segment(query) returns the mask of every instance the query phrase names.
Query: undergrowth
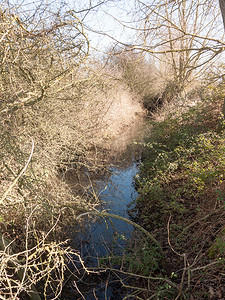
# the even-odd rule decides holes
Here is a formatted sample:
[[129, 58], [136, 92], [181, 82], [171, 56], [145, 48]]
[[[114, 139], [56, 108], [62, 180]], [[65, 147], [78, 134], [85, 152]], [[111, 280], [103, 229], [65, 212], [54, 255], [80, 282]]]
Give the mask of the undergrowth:
[[[139, 239], [139, 246], [136, 250], [136, 262], [132, 261], [134, 271], [142, 275], [146, 273], [165, 278], [169, 278], [176, 286], [165, 287], [159, 279], [157, 283], [144, 281], [141, 299], [155, 295], [156, 299], [222, 299], [224, 279], [224, 250], [225, 246], [224, 227], [225, 183], [224, 179], [225, 173], [225, 131], [217, 132], [222, 98], [218, 88], [203, 91], [201, 101], [184, 112], [176, 111], [170, 114], [162, 121], [152, 121], [152, 129], [150, 138], [145, 141], [142, 160], [139, 173], [135, 176], [135, 182], [139, 195], [135, 202], [134, 208], [130, 210], [130, 215], [135, 221], [154, 234], [163, 247], [165, 255], [164, 261], [159, 261], [157, 252], [151, 244], [147, 250], [145, 241]], [[153, 264], [146, 263], [146, 259], [151, 256]], [[135, 253], [130, 256], [135, 260]], [[149, 272], [149, 265], [153, 267]], [[143, 259], [139, 259], [141, 253]], [[133, 247], [131, 253], [135, 251]]]

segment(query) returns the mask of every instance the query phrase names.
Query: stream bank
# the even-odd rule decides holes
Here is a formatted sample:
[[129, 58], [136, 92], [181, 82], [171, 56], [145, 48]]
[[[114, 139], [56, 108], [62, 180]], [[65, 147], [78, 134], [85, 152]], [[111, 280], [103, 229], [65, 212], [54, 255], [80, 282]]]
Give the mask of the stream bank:
[[[98, 218], [98, 223], [89, 224], [98, 234], [102, 224], [106, 230], [103, 238], [97, 239], [96, 246], [94, 238], [89, 245], [90, 233], [83, 243], [82, 249], [85, 254], [87, 264], [91, 261], [93, 271], [100, 272], [93, 277], [85, 274], [80, 286], [85, 299], [148, 299], [224, 299], [224, 228], [224, 202], [225, 196], [224, 179], [224, 132], [216, 134], [218, 120], [215, 103], [203, 102], [195, 106], [188, 107], [178, 115], [177, 111], [161, 121], [156, 121], [151, 130], [149, 141], [145, 141], [145, 149], [141, 161], [141, 166], [138, 165], [139, 160], [134, 161], [137, 167], [138, 175], [135, 182], [138, 192], [138, 197], [135, 202], [133, 219], [139, 224], [154, 235], [161, 245], [165, 255], [165, 262], [161, 257], [157, 248], [144, 238], [139, 236], [139, 245], [133, 235], [130, 244], [133, 248], [126, 252], [126, 240], [129, 240], [129, 228], [127, 237], [122, 233], [111, 229], [111, 223], [106, 220], [101, 222]], [[111, 180], [127, 181], [120, 177], [107, 177]], [[121, 171], [131, 172], [133, 178], [132, 166]], [[115, 237], [112, 244], [105, 241], [110, 237]], [[121, 201], [116, 207], [117, 213], [119, 204], [122, 212]], [[111, 209], [107, 206], [100, 209]], [[95, 255], [101, 253], [102, 257]]]
[[154, 237], [160, 242], [164, 252], [165, 260], [163, 264], [157, 250], [151, 245], [142, 244], [135, 258], [139, 263], [139, 269], [135, 270], [136, 278], [141, 275], [143, 280], [136, 286], [138, 299], [189, 299], [193, 300], [206, 299], [224, 299], [225, 295], [224, 283], [225, 235], [224, 222], [225, 212], [224, 208], [225, 198], [225, 155], [225, 131], [218, 133], [219, 110], [222, 100], [215, 91], [215, 96], [210, 98], [208, 94], [194, 105], [187, 103], [185, 108], [176, 106], [174, 111], [166, 111], [167, 115], [163, 120], [152, 122], [151, 134], [145, 144], [136, 184], [138, 191], [138, 197], [135, 202], [134, 213], [134, 220], [148, 231], [154, 233]]
[[[76, 249], [80, 249], [80, 253], [86, 267], [97, 272], [101, 270], [100, 274], [84, 274], [82, 281], [76, 282], [78, 288], [86, 299], [90, 300], [95, 299], [121, 299], [125, 296], [127, 292], [112, 272], [103, 270], [113, 265], [115, 268], [115, 263], [109, 259], [116, 260], [116, 257], [123, 257], [127, 250], [127, 244], [132, 235], [133, 230], [133, 226], [121, 220], [97, 217], [82, 216], [82, 223], [74, 228], [68, 230], [75, 233], [72, 237], [72, 244]], [[85, 189], [87, 196], [94, 199], [97, 198], [100, 204], [96, 207], [98, 211], [102, 211], [118, 215], [129, 219], [127, 209], [137, 196], [137, 192], [134, 186], [134, 178], [138, 171], [141, 155], [142, 147], [139, 143], [143, 141], [147, 128], [147, 121], [143, 119], [139, 122], [135, 123], [114, 140], [111, 140], [111, 153], [109, 150], [108, 165], [103, 176], [94, 177], [90, 174], [86, 173], [86, 178], [81, 184]], [[63, 299], [74, 299], [72, 295], [75, 293], [75, 289], [67, 291], [68, 297], [65, 295]]]

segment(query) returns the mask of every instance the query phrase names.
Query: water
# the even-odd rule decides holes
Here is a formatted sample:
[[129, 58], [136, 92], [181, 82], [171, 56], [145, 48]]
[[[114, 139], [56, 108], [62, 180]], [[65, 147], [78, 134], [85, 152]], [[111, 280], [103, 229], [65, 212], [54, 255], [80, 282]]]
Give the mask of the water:
[[[96, 207], [98, 211], [102, 211], [118, 215], [123, 217], [129, 219], [127, 212], [127, 207], [137, 196], [137, 192], [134, 187], [134, 178], [138, 171], [138, 167], [140, 159], [140, 146], [133, 145], [131, 141], [141, 141], [144, 130], [139, 131], [132, 128], [129, 134], [127, 133], [114, 143], [118, 149], [122, 149], [118, 155], [118, 160], [108, 167], [109, 173], [99, 180], [93, 180], [91, 186], [88, 191], [88, 194], [98, 198], [101, 205]], [[122, 257], [126, 250], [127, 242], [131, 236], [133, 230], [133, 226], [121, 220], [113, 218], [92, 217], [90, 221], [90, 216], [82, 216], [82, 220], [85, 225], [80, 232], [76, 234], [74, 241], [76, 245], [80, 245], [81, 256], [86, 266], [91, 269], [102, 269], [102, 263], [106, 268], [111, 267], [112, 260], [115, 269], [115, 257], [118, 256]], [[79, 296], [67, 299], [84, 299], [91, 300], [122, 299], [127, 292], [118, 283], [118, 279], [108, 271], [100, 274], [89, 275], [85, 274], [80, 281], [76, 282], [77, 286], [80, 290], [84, 298]], [[138, 128], [143, 129], [143, 126]]]
[[[88, 243], [83, 243], [82, 250], [83, 257], [91, 256], [102, 257], [107, 255], [113, 251], [114, 253], [121, 254], [126, 244], [126, 241], [130, 236], [133, 229], [132, 225], [128, 224], [124, 221], [113, 218], [108, 219], [97, 216], [97, 220], [94, 222], [87, 221], [85, 232], [80, 233], [79, 238], [84, 241], [88, 241]], [[103, 211], [121, 216], [129, 219], [127, 212], [127, 205], [131, 203], [137, 196], [137, 192], [133, 186], [134, 176], [136, 175], [138, 168], [137, 162], [133, 161], [131, 165], [129, 165], [124, 168], [113, 167], [110, 169], [111, 175], [110, 177], [104, 180], [97, 182], [95, 192], [91, 188], [89, 192], [99, 194], [99, 201], [102, 203]], [[93, 257], [93, 264], [96, 266], [97, 262]]]
[[[98, 217], [91, 221], [87, 217], [85, 228], [76, 237], [80, 243], [81, 254], [86, 266], [90, 268], [101, 268], [103, 262], [106, 267], [110, 267], [110, 262], [104, 258], [109, 257], [122, 256], [126, 250], [127, 241], [131, 236], [133, 230], [133, 226], [121, 220], [113, 218], [105, 219]], [[114, 166], [110, 168], [111, 175], [109, 177], [97, 182], [96, 183], [94, 192], [99, 195], [99, 199], [102, 204], [102, 209], [98, 209], [100, 210], [115, 214], [129, 219], [127, 212], [127, 205], [131, 203], [137, 196], [137, 192], [133, 185], [134, 177], [138, 170], [138, 162], [133, 159], [126, 166], [122, 165]], [[114, 282], [119, 278], [116, 278], [108, 272], [99, 278], [94, 278], [97, 276], [84, 276], [83, 281], [87, 283], [90, 288], [90, 292], [82, 286], [78, 289], [85, 289], [81, 291], [86, 300], [103, 299], [122, 299], [122, 290], [120, 284]], [[93, 193], [93, 189], [90, 189], [89, 193]], [[106, 288], [106, 281], [107, 283], [107, 291]]]

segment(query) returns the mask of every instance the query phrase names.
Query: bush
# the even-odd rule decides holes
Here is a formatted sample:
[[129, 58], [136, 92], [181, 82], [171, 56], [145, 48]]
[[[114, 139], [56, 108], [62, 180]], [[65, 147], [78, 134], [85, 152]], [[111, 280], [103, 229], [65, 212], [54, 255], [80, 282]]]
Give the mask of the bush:
[[[174, 283], [181, 282], [183, 297], [188, 297], [205, 294], [205, 284], [215, 275], [224, 271], [224, 224], [225, 174], [225, 135], [223, 130], [219, 135], [217, 130], [219, 115], [218, 103], [220, 97], [220, 106], [223, 99], [211, 90], [207, 94], [205, 89], [203, 101], [183, 112], [176, 111], [170, 114], [162, 121], [152, 121], [152, 128], [150, 136], [143, 145], [143, 154], [139, 172], [135, 178], [136, 185], [139, 194], [130, 213], [132, 219], [154, 234], [158, 241], [160, 241], [165, 253], [166, 260], [163, 262], [155, 256], [156, 263], [163, 266], [163, 270]], [[164, 285], [157, 285], [158, 289], [164, 293], [165, 299], [171, 299], [174, 289], [170, 288], [171, 296]], [[186, 262], [190, 263], [189, 269], [185, 269]], [[142, 241], [138, 246], [141, 254]], [[143, 253], [147, 260], [149, 253]], [[183, 276], [179, 270], [185, 270]], [[172, 278], [172, 273], [177, 276]], [[199, 285], [194, 284], [199, 280]], [[147, 282], [143, 287], [147, 288]], [[161, 276], [165, 276], [162, 271]], [[215, 289], [220, 288], [216, 285]], [[187, 262], [185, 259], [187, 254]], [[154, 266], [150, 267], [154, 270]]]
[[159, 72], [156, 67], [152, 61], [147, 61], [144, 55], [140, 54], [125, 49], [123, 50], [119, 49], [116, 51], [111, 51], [109, 63], [109, 67], [115, 72], [115, 76], [119, 77], [122, 81], [126, 83], [130, 89], [140, 97], [141, 101], [145, 108], [151, 111], [162, 105], [162, 96], [165, 86], [164, 80], [160, 77]]
[[[78, 254], [59, 240], [65, 240], [64, 226], [76, 218], [77, 212], [69, 213], [67, 208], [62, 210], [62, 206], [72, 202], [74, 206], [81, 203], [80, 198], [75, 196], [67, 184], [59, 179], [58, 165], [75, 155], [75, 151], [84, 151], [86, 144], [81, 140], [82, 134], [76, 136], [81, 127], [71, 123], [70, 115], [80, 114], [84, 105], [73, 99], [67, 100], [65, 92], [75, 84], [78, 91], [78, 77], [74, 80], [78, 68], [87, 56], [88, 52], [88, 42], [81, 23], [74, 14], [70, 14], [64, 6], [57, 10], [57, 5], [51, 8], [43, 2], [29, 11], [20, 7], [8, 7], [4, 2], [0, 11], [1, 19], [0, 31], [1, 35], [0, 95], [1, 99], [0, 108], [0, 179], [1, 186], [0, 199], [1, 206], [0, 213], [0, 262], [2, 267], [0, 274], [0, 295], [6, 299], [18, 299], [24, 293], [40, 299], [35, 291], [38, 286], [45, 298], [52, 292], [57, 298], [62, 288], [66, 266], [71, 257], [80, 259]], [[62, 97], [64, 101], [55, 98]], [[77, 126], [76, 131], [72, 126]], [[89, 205], [83, 200], [83, 204]]]
[[[140, 213], [142, 216], [147, 216], [149, 226], [152, 226], [170, 212], [181, 216], [193, 206], [193, 201], [196, 200], [196, 207], [199, 200], [205, 193], [206, 186], [212, 186], [218, 183], [224, 175], [224, 166], [225, 162], [223, 154], [225, 150], [224, 145], [224, 137], [216, 133], [205, 127], [202, 118], [206, 107], [202, 107], [200, 111], [195, 108], [183, 114], [178, 118], [170, 118], [160, 123], [156, 123], [153, 128], [152, 134], [155, 138], [155, 142], [148, 142], [144, 144], [145, 148], [144, 159], [141, 166], [140, 173], [136, 182], [140, 196], [136, 205], [141, 208], [143, 205], [144, 211]], [[151, 216], [148, 215], [151, 210]]]

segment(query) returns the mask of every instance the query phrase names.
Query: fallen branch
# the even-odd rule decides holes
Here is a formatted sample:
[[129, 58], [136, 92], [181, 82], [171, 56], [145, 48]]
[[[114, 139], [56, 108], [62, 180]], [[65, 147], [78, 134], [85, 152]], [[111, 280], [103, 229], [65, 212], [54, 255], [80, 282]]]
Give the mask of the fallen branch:
[[76, 218], [78, 219], [83, 216], [88, 214], [93, 215], [99, 216], [104, 218], [105, 217], [113, 218], [121, 220], [131, 225], [136, 228], [142, 232], [156, 245], [157, 245], [159, 251], [162, 255], [163, 257], [165, 256], [162, 248], [160, 244], [153, 236], [153, 235], [143, 228], [143, 227], [136, 223], [128, 219], [118, 215], [104, 212], [95, 211], [91, 211], [87, 208], [82, 208], [72, 205], [64, 205], [60, 207], [63, 208], [70, 208], [79, 211], [84, 211]]

